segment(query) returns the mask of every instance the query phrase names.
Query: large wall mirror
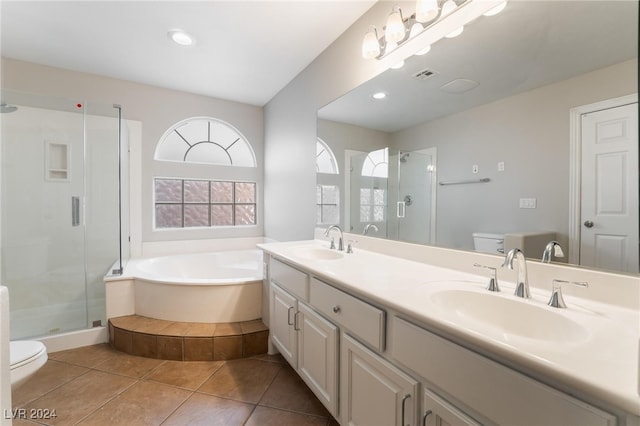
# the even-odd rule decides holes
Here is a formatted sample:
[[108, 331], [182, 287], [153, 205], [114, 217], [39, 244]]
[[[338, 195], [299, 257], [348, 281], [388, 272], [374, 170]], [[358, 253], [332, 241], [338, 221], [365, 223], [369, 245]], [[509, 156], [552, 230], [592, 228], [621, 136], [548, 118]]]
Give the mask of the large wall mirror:
[[[474, 234], [496, 236], [551, 239], [559, 241], [565, 256], [554, 261], [628, 273], [638, 273], [638, 123], [637, 100], [638, 74], [638, 3], [634, 1], [545, 1], [511, 0], [501, 15], [481, 18], [468, 25], [459, 37], [437, 41], [426, 55], [410, 57], [401, 69], [389, 69], [318, 111], [318, 136], [331, 149], [339, 161], [340, 177], [332, 178], [339, 192], [339, 223], [349, 232], [465, 250], [475, 250]], [[543, 252], [537, 248], [525, 252], [528, 258], [541, 258]], [[318, 172], [319, 186], [330, 179]], [[374, 99], [375, 93], [384, 93], [384, 99]]]

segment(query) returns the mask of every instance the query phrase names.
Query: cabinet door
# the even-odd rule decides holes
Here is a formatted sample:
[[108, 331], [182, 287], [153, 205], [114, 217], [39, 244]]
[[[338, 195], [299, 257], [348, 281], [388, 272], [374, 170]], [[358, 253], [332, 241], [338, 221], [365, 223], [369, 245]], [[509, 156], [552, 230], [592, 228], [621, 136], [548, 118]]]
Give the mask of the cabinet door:
[[277, 347], [284, 358], [290, 363], [293, 368], [297, 368], [297, 333], [294, 326], [297, 309], [297, 300], [295, 298], [275, 284], [271, 283], [270, 324], [270, 334], [273, 344]]
[[422, 426], [480, 426], [480, 424], [468, 416], [460, 410], [428, 389], [424, 389], [423, 406]]
[[338, 380], [337, 376], [338, 348], [338, 328], [323, 318], [302, 302], [299, 302], [298, 335], [298, 373], [334, 417], [337, 415]]
[[341, 424], [367, 426], [382, 425], [387, 426], [392, 425], [403, 426], [416, 424], [418, 402], [418, 382], [384, 360], [349, 336], [343, 333], [341, 368]]

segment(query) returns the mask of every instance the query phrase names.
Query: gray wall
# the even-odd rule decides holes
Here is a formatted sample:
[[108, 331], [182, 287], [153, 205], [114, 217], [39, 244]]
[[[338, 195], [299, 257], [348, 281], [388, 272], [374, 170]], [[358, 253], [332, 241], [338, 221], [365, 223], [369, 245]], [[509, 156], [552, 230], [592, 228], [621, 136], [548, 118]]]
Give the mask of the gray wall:
[[362, 59], [360, 50], [362, 39], [370, 24], [384, 23], [392, 5], [387, 2], [378, 2], [357, 21], [277, 95], [265, 107], [265, 236], [282, 241], [313, 238], [315, 220], [315, 166], [316, 114], [318, 109], [383, 71], [379, 61]]
[[[392, 146], [401, 150], [412, 150], [435, 146], [438, 152], [438, 180], [451, 180], [489, 177], [492, 181], [485, 184], [438, 186], [437, 203], [437, 244], [451, 248], [472, 249], [472, 232], [522, 232], [547, 230], [557, 232], [560, 243], [567, 248], [569, 217], [569, 112], [571, 108], [637, 92], [637, 60], [632, 60], [504, 99], [392, 134]], [[519, 209], [519, 198], [537, 198], [537, 209]], [[505, 161], [505, 172], [497, 172], [498, 161]], [[471, 169], [475, 163], [479, 166], [480, 173], [472, 174]]]
[[[202, 165], [187, 165], [161, 163], [153, 160], [156, 145], [163, 133], [172, 125], [186, 118], [197, 116], [210, 116], [226, 121], [238, 129], [250, 142], [255, 152], [258, 168], [254, 173], [261, 189], [264, 159], [263, 142], [263, 108], [255, 106], [120, 80], [84, 73], [75, 72], [6, 58], [2, 58], [2, 87], [18, 91], [80, 100], [86, 102], [94, 101], [107, 104], [121, 104], [125, 118], [142, 122], [142, 177], [141, 188], [131, 188], [133, 193], [140, 194], [142, 209], [142, 242], [152, 241], [211, 238], [237, 236], [263, 236], [263, 193], [259, 191], [258, 226], [238, 229], [201, 229], [152, 231], [153, 176], [182, 176], [198, 178], [210, 178], [216, 176], [217, 167]], [[234, 171], [236, 178], [246, 178], [246, 172]]]

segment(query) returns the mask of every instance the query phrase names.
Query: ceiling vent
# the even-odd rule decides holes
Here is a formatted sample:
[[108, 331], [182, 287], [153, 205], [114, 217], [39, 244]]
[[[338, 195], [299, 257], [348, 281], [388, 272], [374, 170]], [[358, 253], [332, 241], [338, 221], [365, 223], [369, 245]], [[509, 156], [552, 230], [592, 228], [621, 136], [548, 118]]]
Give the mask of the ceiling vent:
[[424, 69], [414, 74], [413, 73], [413, 77], [419, 80], [425, 80], [433, 76], [439, 74], [436, 72], [428, 69]]

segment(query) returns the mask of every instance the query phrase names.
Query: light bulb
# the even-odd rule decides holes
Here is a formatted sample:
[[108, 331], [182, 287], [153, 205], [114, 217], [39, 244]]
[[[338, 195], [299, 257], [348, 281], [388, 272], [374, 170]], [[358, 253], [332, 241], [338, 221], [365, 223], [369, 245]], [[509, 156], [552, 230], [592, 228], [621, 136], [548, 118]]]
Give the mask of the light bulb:
[[379, 100], [385, 99], [387, 95], [386, 94], [385, 92], [377, 92], [372, 95], [372, 96], [374, 99]]
[[483, 14], [485, 16], [492, 16], [496, 15], [506, 8], [507, 0], [506, 0], [496, 6]]
[[397, 5], [392, 11], [389, 16], [386, 23], [385, 32], [385, 39], [387, 43], [392, 42], [400, 42], [405, 38], [406, 30], [402, 17], [400, 8]]
[[437, 17], [438, 13], [438, 5], [437, 0], [416, 0], [416, 20], [422, 23], [430, 21]]
[[452, 12], [457, 8], [457, 5], [454, 0], [448, 0], [443, 4], [441, 14], [441, 18], [448, 15]]
[[446, 35], [445, 37], [448, 38], [454, 38], [460, 35], [464, 30], [464, 26], [460, 26], [460, 27]]
[[377, 31], [374, 26], [370, 26], [367, 32], [364, 37], [362, 47], [362, 54], [363, 58], [367, 59], [371, 59], [375, 58], [379, 56], [381, 52], [379, 41], [377, 35]]
[[414, 37], [423, 31], [423, 25], [417, 22], [413, 24], [410, 30], [409, 36], [409, 40], [410, 39]]

